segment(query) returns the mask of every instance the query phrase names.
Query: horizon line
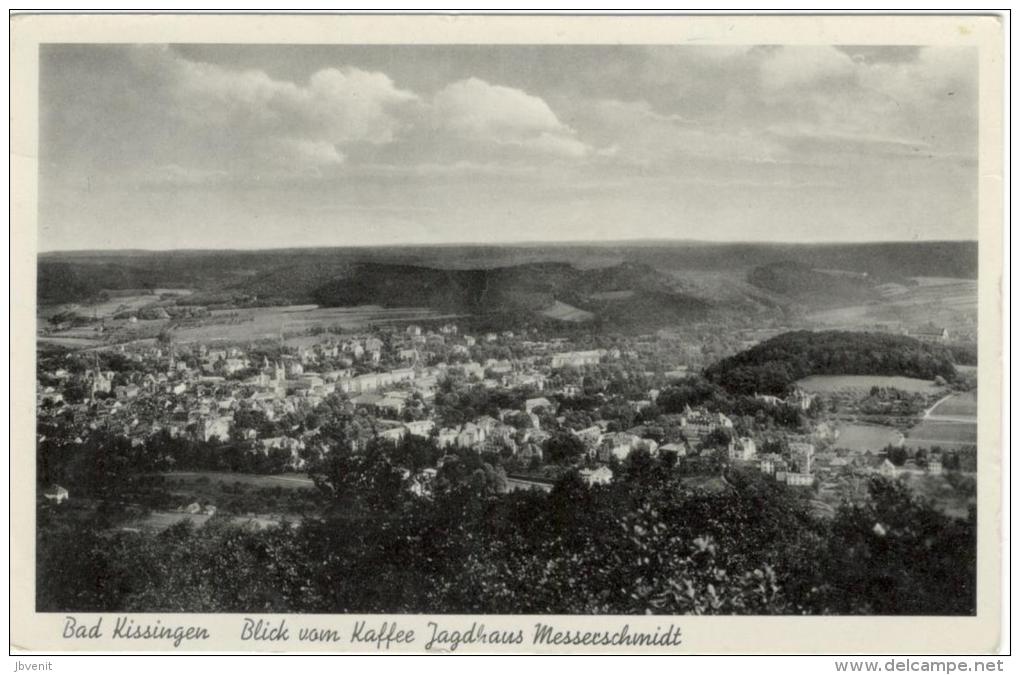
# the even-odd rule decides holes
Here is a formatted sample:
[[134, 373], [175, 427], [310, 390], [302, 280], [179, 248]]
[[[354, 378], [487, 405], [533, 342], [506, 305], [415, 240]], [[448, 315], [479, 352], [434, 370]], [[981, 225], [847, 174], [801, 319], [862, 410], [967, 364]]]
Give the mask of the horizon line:
[[327, 249], [379, 249], [394, 248], [492, 247], [575, 246], [608, 246], [624, 244], [635, 245], [680, 244], [716, 246], [752, 245], [771, 246], [841, 246], [897, 244], [978, 243], [980, 239], [913, 239], [891, 240], [859, 240], [855, 241], [839, 240], [800, 241], [752, 240], [717, 240], [650, 238], [629, 239], [569, 240], [530, 240], [503, 242], [481, 242], [475, 241], [420, 243], [360, 244], [333, 244], [294, 246], [278, 246], [243, 248], [188, 247], [176, 248], [94, 248], [38, 250], [36, 255], [106, 253], [128, 253], [133, 252], [149, 254], [167, 253], [220, 252], [250, 253], [280, 251], [307, 251]]

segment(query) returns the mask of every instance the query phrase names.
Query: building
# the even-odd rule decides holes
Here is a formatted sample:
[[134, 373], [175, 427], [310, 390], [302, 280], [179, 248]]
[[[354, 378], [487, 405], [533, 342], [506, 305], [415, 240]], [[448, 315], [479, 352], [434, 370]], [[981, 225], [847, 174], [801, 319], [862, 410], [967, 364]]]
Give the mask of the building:
[[57, 504], [61, 504], [69, 498], [69, 493], [67, 489], [59, 485], [55, 485], [43, 492], [43, 496], [46, 500]]
[[950, 335], [947, 329], [943, 327], [938, 327], [931, 323], [920, 328], [913, 332], [912, 336], [918, 340], [926, 343], [943, 344], [950, 341]]
[[756, 445], [753, 439], [746, 437], [741, 437], [731, 441], [728, 450], [728, 456], [731, 461], [749, 461], [755, 458], [756, 454]]
[[459, 433], [459, 429], [447, 428], [443, 428], [438, 432], [437, 439], [437, 444], [439, 448], [446, 448], [457, 444]]
[[698, 441], [714, 431], [720, 429], [733, 430], [733, 423], [724, 413], [711, 413], [701, 408], [693, 409], [687, 407], [681, 421], [681, 427], [688, 438], [693, 441]]
[[612, 481], [613, 473], [607, 466], [601, 466], [595, 469], [584, 469], [579, 472], [580, 476], [588, 486], [599, 485], [607, 485]]
[[601, 350], [591, 350], [587, 351], [563, 352], [552, 355], [551, 368], [572, 367], [580, 367], [590, 365], [596, 365], [601, 362], [601, 359], [604, 352]]
[[606, 434], [603, 438], [598, 451], [598, 459], [601, 461], [608, 461], [614, 457], [619, 460], [623, 460], [627, 458], [633, 450], [639, 446], [641, 439], [636, 435], [624, 432]]
[[882, 457], [878, 457], [873, 460], [870, 468], [874, 472], [879, 474], [887, 478], [894, 478], [898, 475], [899, 471], [895, 465], [887, 458]]
[[232, 422], [232, 417], [228, 416], [203, 417], [199, 425], [199, 430], [202, 440], [207, 442], [213, 440], [225, 441], [229, 439], [229, 433]]
[[811, 486], [814, 482], [814, 478], [812, 474], [808, 473], [787, 472], [785, 475], [785, 481], [788, 486]]
[[525, 411], [530, 414], [539, 408], [544, 408], [552, 412], [554, 408], [551, 402], [546, 397], [539, 397], [525, 400]]
[[814, 399], [814, 396], [798, 388], [793, 391], [786, 399], [786, 403], [803, 411], [807, 411], [810, 407]]
[[429, 437], [435, 426], [434, 420], [419, 420], [417, 421], [407, 422], [404, 426], [409, 434], [415, 436], [426, 438]]
[[465, 424], [457, 436], [456, 444], [460, 447], [465, 448], [471, 448], [484, 442], [486, 438], [486, 430], [480, 426], [470, 422]]
[[403, 412], [405, 405], [405, 400], [399, 397], [387, 395], [380, 399], [375, 406], [378, 411], [395, 415], [399, 415]]
[[598, 449], [603, 439], [603, 433], [600, 427], [596, 426], [593, 426], [577, 431], [570, 432], [579, 439], [586, 447], [590, 456], [594, 456]]
[[798, 442], [791, 442], [789, 445], [791, 462], [796, 472], [810, 474], [815, 450], [814, 446], [810, 443]]
[[687, 445], [681, 442], [673, 442], [662, 445], [659, 449], [660, 453], [674, 453], [678, 457], [685, 457], [688, 453], [688, 449]]

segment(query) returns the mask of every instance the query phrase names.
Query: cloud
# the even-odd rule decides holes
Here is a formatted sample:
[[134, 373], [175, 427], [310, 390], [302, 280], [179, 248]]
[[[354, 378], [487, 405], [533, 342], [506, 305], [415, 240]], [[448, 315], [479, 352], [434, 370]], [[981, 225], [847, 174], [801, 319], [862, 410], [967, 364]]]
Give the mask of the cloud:
[[345, 161], [345, 156], [329, 141], [317, 140], [277, 138], [267, 141], [262, 145], [267, 163], [272, 166], [284, 169], [304, 169], [314, 172], [326, 167], [342, 165]]
[[218, 65], [191, 61], [172, 54], [168, 60], [178, 110], [196, 124], [213, 124], [221, 128], [232, 128], [254, 133], [301, 135], [311, 140], [341, 144], [354, 142], [391, 143], [406, 123], [401, 116], [402, 109], [418, 100], [417, 95], [397, 88], [386, 74], [349, 67], [327, 68], [313, 73], [305, 84], [277, 80], [260, 70], [231, 70]]
[[543, 99], [514, 88], [491, 84], [477, 78], [468, 78], [448, 85], [436, 94], [432, 103], [432, 111], [436, 125], [445, 132], [459, 139], [474, 143], [502, 145], [521, 148], [543, 154], [571, 158], [583, 157], [592, 150], [576, 137], [576, 131], [562, 123]]
[[[797, 143], [802, 150], [811, 141], [824, 143], [824, 151], [880, 155], [921, 153], [924, 157], [973, 154], [976, 150], [976, 60], [973, 51], [965, 49], [922, 49], [901, 54], [899, 59], [851, 58], [842, 52], [812, 48], [784, 48], [762, 62], [763, 86], [770, 87], [762, 102], [770, 119], [769, 131]], [[776, 59], [793, 62], [800, 52], [806, 53], [802, 63], [769, 79], [768, 70]]]
[[617, 161], [666, 170], [676, 170], [677, 166], [692, 158], [698, 158], [749, 163], [775, 162], [782, 159], [782, 147], [766, 136], [746, 126], [733, 126], [723, 129], [698, 121], [688, 120], [679, 115], [658, 112], [645, 100], [625, 101], [607, 99], [594, 102], [578, 113], [579, 124], [583, 121], [583, 128], [597, 138], [603, 148], [596, 154], [607, 161]]
[[760, 63], [761, 83], [768, 90], [779, 90], [838, 82], [854, 77], [856, 69], [855, 62], [850, 56], [834, 47], [782, 47], [769, 51]]

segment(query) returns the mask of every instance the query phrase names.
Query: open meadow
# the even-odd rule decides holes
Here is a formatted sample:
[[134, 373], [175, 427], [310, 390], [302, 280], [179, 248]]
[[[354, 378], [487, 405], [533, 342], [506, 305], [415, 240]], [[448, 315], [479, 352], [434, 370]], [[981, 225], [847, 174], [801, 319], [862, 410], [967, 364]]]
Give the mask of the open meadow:
[[895, 376], [850, 375], [813, 375], [800, 380], [795, 384], [806, 392], [818, 394], [827, 394], [850, 390], [868, 392], [873, 387], [894, 388], [910, 392], [929, 394], [937, 393], [941, 388], [931, 381], [914, 378]]
[[838, 425], [839, 436], [833, 446], [861, 453], [867, 451], [878, 452], [890, 445], [895, 446], [902, 445], [904, 438], [903, 434], [894, 428], [880, 425], [847, 423]]
[[175, 338], [179, 343], [221, 341], [246, 341], [270, 338], [278, 338], [282, 335], [301, 334], [313, 329], [362, 329], [371, 325], [419, 321], [444, 317], [426, 308], [385, 308], [377, 306], [367, 306], [344, 308], [323, 308], [312, 305], [289, 306], [246, 308], [212, 311], [209, 316], [179, 326], [174, 329]]

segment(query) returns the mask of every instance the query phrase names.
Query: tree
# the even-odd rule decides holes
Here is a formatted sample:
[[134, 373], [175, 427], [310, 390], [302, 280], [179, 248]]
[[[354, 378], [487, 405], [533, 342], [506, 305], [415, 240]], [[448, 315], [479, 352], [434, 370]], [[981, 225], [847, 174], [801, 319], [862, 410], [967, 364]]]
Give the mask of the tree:
[[586, 451], [584, 443], [570, 432], [562, 431], [556, 433], [546, 440], [544, 447], [544, 456], [551, 462], [561, 464], [565, 464], [573, 462], [583, 455]]

